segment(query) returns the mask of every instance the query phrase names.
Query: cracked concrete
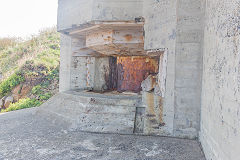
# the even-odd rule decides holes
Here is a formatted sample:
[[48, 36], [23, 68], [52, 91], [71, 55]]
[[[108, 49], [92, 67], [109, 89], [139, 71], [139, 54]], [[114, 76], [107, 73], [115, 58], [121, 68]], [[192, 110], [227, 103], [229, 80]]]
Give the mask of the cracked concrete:
[[57, 159], [66, 160], [72, 159], [91, 160], [152, 160], [150, 159], [159, 160], [205, 160], [204, 156], [197, 141], [181, 139], [161, 137], [129, 135], [107, 134], [90, 133], [75, 131], [69, 131], [67, 125], [60, 120], [55, 122], [47, 120], [46, 116], [37, 111], [42, 108], [37, 108], [27, 109], [8, 113], [0, 114], [0, 160], [10, 159], [22, 160], [30, 159], [39, 160]]

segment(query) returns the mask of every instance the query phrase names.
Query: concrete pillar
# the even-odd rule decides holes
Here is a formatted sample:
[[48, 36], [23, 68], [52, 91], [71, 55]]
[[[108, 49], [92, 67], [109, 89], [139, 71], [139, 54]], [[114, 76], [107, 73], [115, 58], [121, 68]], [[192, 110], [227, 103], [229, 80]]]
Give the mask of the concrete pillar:
[[70, 90], [71, 86], [71, 79], [70, 81], [71, 73], [71, 67], [72, 49], [72, 41], [71, 37], [67, 36], [68, 35], [61, 34], [61, 41], [60, 58], [60, 78], [59, 91], [62, 92]]

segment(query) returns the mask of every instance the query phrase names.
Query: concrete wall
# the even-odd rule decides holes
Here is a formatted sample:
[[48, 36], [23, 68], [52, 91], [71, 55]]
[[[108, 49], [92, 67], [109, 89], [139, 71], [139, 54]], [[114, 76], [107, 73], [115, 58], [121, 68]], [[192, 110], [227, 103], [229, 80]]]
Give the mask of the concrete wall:
[[122, 1], [116, 0], [59, 0], [58, 5], [58, 31], [60, 31], [81, 25], [95, 20], [100, 21], [110, 21], [117, 20], [121, 21], [125, 20], [135, 20], [136, 17], [138, 17], [142, 16], [142, 6], [143, 0], [120, 0]]
[[71, 90], [86, 90], [88, 89], [98, 91], [103, 91], [108, 89], [106, 76], [109, 75], [110, 68], [109, 67], [109, 58], [107, 57], [90, 57], [86, 56], [80, 57], [82, 56], [72, 57], [71, 70]]
[[133, 20], [137, 17], [143, 16], [142, 15], [143, 0], [100, 0], [94, 0], [93, 9], [93, 15], [92, 19], [95, 20], [113, 21], [114, 20]]
[[90, 89], [94, 87], [94, 82], [95, 64], [95, 57], [74, 57], [72, 58], [71, 69], [71, 90], [79, 90]]
[[203, 80], [202, 101], [201, 124], [200, 140], [202, 144], [205, 153], [208, 160], [239, 160], [240, 132], [240, 54], [240, 5], [239, 1], [233, 0], [207, 0], [206, 6], [205, 29], [204, 47], [203, 66]]
[[202, 51], [203, 25], [204, 9], [205, 5], [204, 0], [178, 0], [177, 9], [177, 15], [176, 46], [175, 69], [175, 110], [174, 131], [174, 135], [180, 137], [184, 137], [197, 138], [200, 124], [200, 117], [201, 97], [202, 57]]
[[93, 12], [92, 8], [93, 4], [93, 0], [59, 0], [58, 3], [58, 26], [57, 24], [58, 31], [66, 29], [72, 28], [72, 26], [77, 25], [88, 22], [92, 20], [92, 12]]
[[160, 1], [150, 0], [144, 0], [144, 18], [146, 19], [145, 30], [145, 50], [158, 49], [164, 49], [168, 56], [166, 87], [166, 93], [163, 104], [164, 120], [166, 124], [163, 128], [166, 135], [170, 134], [171, 136], [194, 138], [198, 137], [200, 116], [201, 96], [201, 84], [202, 62], [202, 45], [203, 29], [204, 1], [200, 0], [164, 0]]
[[162, 135], [173, 135], [173, 130], [174, 108], [174, 96], [175, 90], [174, 92], [175, 72], [175, 54], [176, 32], [176, 24], [177, 20], [176, 11], [177, 4], [175, 0], [164, 0], [160, 1], [152, 0], [144, 0], [143, 15], [144, 13], [145, 23], [144, 29], [145, 31], [145, 49], [148, 50], [155, 49], [159, 49], [163, 48], [168, 56], [166, 87], [166, 93], [163, 104], [163, 116], [164, 114], [163, 120], [166, 125], [162, 127], [163, 131]]

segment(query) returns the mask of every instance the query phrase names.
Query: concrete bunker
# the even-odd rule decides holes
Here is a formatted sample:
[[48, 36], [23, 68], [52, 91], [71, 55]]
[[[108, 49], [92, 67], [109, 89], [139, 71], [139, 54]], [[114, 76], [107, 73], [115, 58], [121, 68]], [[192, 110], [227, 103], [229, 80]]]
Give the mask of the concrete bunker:
[[[62, 102], [58, 105], [63, 107], [63, 116], [68, 115], [69, 119], [75, 119], [74, 127], [86, 131], [121, 133], [135, 133], [194, 138], [198, 137], [200, 114], [200, 92], [201, 80], [200, 76], [201, 68], [201, 54], [195, 41], [200, 42], [198, 34], [189, 34], [195, 37], [189, 39], [185, 39], [192, 30], [188, 28], [185, 30], [178, 24], [179, 15], [175, 15], [177, 6], [169, 2], [161, 1], [152, 3], [146, 0], [125, 1], [107, 0], [59, 0], [58, 13], [58, 31], [61, 32], [61, 46], [60, 89], [60, 94], [69, 94], [69, 98], [65, 95]], [[71, 112], [78, 110], [77, 114]], [[197, 24], [198, 20], [193, 22]]]
[[[124, 133], [155, 134], [160, 135], [165, 130], [161, 128], [166, 124], [163, 121], [163, 107], [162, 102], [165, 90], [167, 62], [167, 56], [165, 51], [148, 51], [144, 50], [144, 23], [143, 19], [137, 19], [134, 21], [93, 21], [89, 24], [65, 30], [65, 34], [71, 37], [71, 73], [70, 81], [71, 87], [70, 92], [75, 95], [91, 97], [85, 108], [91, 106], [87, 112], [82, 111], [80, 122], [77, 126], [83, 130], [88, 131], [105, 132]], [[106, 111], [103, 113], [99, 110], [100, 108]], [[96, 110], [93, 114], [89, 110]], [[99, 120], [99, 115], [102, 115]]]

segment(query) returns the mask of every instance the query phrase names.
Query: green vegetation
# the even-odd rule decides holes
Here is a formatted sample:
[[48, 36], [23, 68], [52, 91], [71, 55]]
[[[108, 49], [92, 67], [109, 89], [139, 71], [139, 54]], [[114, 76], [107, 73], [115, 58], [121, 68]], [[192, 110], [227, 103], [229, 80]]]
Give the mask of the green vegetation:
[[42, 85], [38, 85], [32, 88], [32, 92], [34, 95], [38, 95], [42, 93], [41, 86]]
[[45, 94], [41, 94], [39, 97], [40, 100], [42, 101], [47, 100], [52, 97], [52, 94], [50, 93], [43, 93]]
[[18, 38], [6, 38], [0, 39], [0, 73], [2, 73], [4, 77], [5, 78], [9, 76], [22, 67], [27, 63], [25, 62], [32, 62], [32, 64], [37, 66], [41, 65], [46, 66], [49, 70], [55, 68], [59, 66], [60, 44], [60, 37], [59, 33], [56, 32], [56, 28], [50, 28], [44, 30], [40, 32], [38, 36], [32, 37], [30, 40], [24, 41]]
[[0, 99], [5, 96], [13, 94], [24, 98], [19, 100], [17, 99], [13, 101], [17, 103], [11, 104], [9, 108], [5, 109], [4, 112], [37, 106], [50, 98], [58, 92], [59, 74], [60, 48], [60, 34], [56, 32], [56, 28], [50, 28], [44, 30], [40, 32], [38, 36], [35, 36], [28, 40], [23, 41], [22, 39], [16, 38], [4, 38], [0, 39], [0, 72], [4, 78], [0, 83]]
[[36, 98], [37, 96], [39, 100], [43, 101], [47, 100], [52, 97], [52, 93], [48, 92], [45, 93], [44, 91], [44, 87], [40, 86], [42, 85], [38, 85], [32, 88], [32, 94], [36, 96]]
[[20, 39], [14, 38], [0, 38], [0, 50], [1, 50], [11, 47], [15, 46]]
[[9, 77], [2, 82], [0, 84], [0, 97], [2, 97], [8, 94], [14, 87], [18, 85], [22, 82], [26, 80], [25, 79], [21, 74], [22, 73], [15, 73]]
[[35, 99], [26, 98], [24, 99], [20, 99], [18, 102], [10, 104], [10, 105], [7, 109], [0, 111], [2, 112], [6, 112], [18, 110], [28, 108], [34, 107], [38, 106], [42, 104], [43, 103]]

